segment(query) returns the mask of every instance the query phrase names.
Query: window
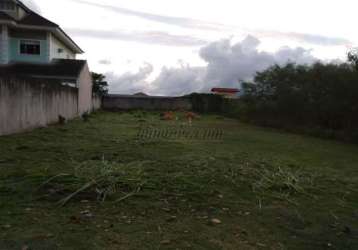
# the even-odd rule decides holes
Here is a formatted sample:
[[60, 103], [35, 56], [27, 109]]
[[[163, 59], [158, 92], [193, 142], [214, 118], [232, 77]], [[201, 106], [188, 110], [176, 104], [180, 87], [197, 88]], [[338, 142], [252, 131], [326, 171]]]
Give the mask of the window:
[[10, 10], [14, 11], [15, 9], [15, 4], [11, 1], [1, 1], [0, 4], [0, 10], [9, 11], [9, 10], [12, 11]]
[[40, 42], [38, 41], [23, 40], [21, 41], [20, 42], [20, 54], [31, 55], [40, 55]]

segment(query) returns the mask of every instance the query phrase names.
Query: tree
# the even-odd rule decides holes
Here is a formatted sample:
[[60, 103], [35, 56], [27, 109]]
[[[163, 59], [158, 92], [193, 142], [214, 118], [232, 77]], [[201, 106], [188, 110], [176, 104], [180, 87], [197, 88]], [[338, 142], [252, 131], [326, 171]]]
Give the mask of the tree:
[[358, 69], [358, 48], [354, 48], [356, 49], [352, 49], [349, 53], [348, 51], [348, 61], [354, 64], [354, 65], [357, 71]]
[[97, 74], [99, 73], [92, 72], [93, 90], [92, 92], [98, 95], [102, 96], [107, 94], [108, 92], [108, 82], [106, 81], [105, 80], [106, 77], [102, 74]]

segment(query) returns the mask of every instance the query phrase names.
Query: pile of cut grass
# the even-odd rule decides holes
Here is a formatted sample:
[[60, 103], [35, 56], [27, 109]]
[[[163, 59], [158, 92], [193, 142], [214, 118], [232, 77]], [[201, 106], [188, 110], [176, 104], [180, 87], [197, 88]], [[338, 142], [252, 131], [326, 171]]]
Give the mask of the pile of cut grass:
[[214, 157], [179, 158], [172, 159], [171, 162], [137, 161], [126, 163], [102, 160], [92, 160], [74, 164], [73, 171], [66, 173], [61, 173], [46, 180], [38, 189], [40, 193], [47, 190], [49, 194], [43, 196], [47, 198], [52, 195], [65, 194], [58, 202], [62, 207], [72, 200], [79, 202], [85, 197], [92, 199], [93, 201], [104, 202], [108, 199], [117, 203], [136, 195], [140, 195], [141, 191], [147, 192], [167, 194], [172, 192], [187, 197], [194, 195], [203, 199], [207, 196], [218, 191], [223, 186], [232, 189], [239, 187], [251, 187], [252, 196], [257, 196], [261, 199], [276, 199], [285, 200], [295, 204], [292, 198], [298, 195], [304, 195], [312, 197], [311, 193], [317, 193], [319, 190], [316, 184], [318, 176], [293, 165], [287, 166], [276, 166], [262, 160], [258, 162], [237, 162], [235, 168], [215, 167], [218, 163]]

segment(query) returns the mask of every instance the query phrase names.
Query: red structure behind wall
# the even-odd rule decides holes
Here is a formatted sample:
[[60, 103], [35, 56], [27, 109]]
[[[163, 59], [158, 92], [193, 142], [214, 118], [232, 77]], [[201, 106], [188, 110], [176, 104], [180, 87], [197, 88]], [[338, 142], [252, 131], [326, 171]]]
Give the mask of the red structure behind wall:
[[220, 95], [224, 97], [225, 98], [229, 98], [234, 99], [239, 97], [240, 90], [235, 88], [214, 88], [210, 91], [214, 94]]

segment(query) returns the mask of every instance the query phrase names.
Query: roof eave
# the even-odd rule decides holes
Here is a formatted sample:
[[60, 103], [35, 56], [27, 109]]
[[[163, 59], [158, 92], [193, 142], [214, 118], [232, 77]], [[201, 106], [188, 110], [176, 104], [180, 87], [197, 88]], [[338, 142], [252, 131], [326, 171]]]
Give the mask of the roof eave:
[[23, 2], [19, 0], [16, 1], [17, 3], [18, 4], [26, 11], [29, 12], [33, 11], [31, 9], [26, 6], [26, 5], [22, 3]]
[[68, 76], [52, 75], [54, 76], [43, 75], [39, 75], [29, 74], [28, 76], [36, 78], [51, 79], [55, 79], [70, 80], [77, 81], [78, 77]]
[[67, 45], [77, 54], [83, 54], [84, 52], [70, 37], [70, 36], [65, 33], [60, 27], [58, 27], [54, 29], [53, 33], [54, 33], [59, 36], [60, 36], [61, 39], [66, 42]]

